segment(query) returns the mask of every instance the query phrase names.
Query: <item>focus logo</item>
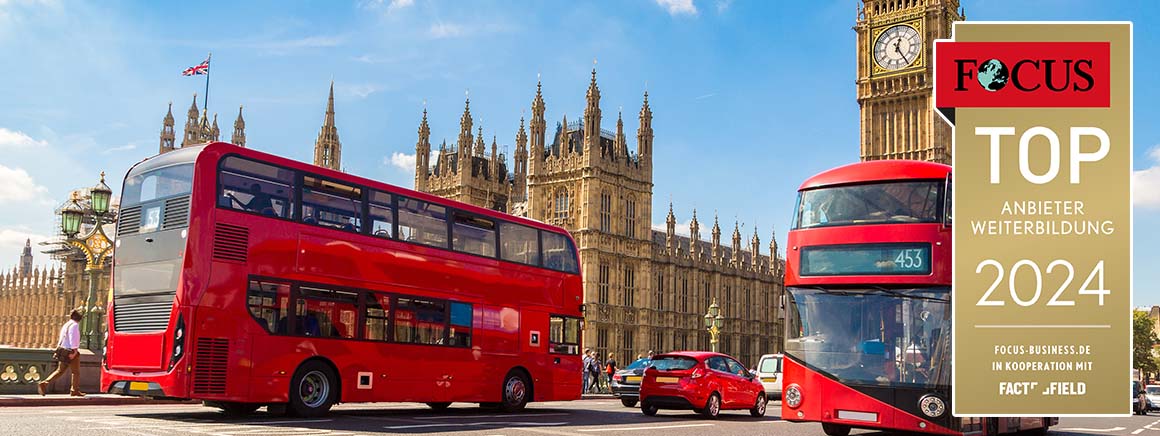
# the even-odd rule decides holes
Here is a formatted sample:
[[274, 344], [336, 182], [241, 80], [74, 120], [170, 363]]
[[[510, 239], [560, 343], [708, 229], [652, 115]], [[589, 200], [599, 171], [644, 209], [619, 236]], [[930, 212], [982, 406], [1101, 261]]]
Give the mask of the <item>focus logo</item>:
[[992, 43], [936, 41], [938, 69], [955, 73], [938, 75], [936, 79], [936, 106], [941, 108], [958, 107], [1108, 107], [1110, 103], [1110, 44], [1101, 42], [1062, 43], [1056, 42], [1005, 42]]

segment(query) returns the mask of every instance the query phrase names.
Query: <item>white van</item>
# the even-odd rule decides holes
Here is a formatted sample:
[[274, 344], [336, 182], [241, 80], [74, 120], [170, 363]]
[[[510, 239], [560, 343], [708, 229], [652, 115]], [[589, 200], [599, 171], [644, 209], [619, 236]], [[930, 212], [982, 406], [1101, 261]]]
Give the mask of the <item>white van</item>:
[[756, 369], [756, 374], [763, 386], [766, 394], [766, 398], [772, 401], [775, 399], [780, 400], [782, 395], [782, 372], [783, 354], [769, 354], [761, 356]]

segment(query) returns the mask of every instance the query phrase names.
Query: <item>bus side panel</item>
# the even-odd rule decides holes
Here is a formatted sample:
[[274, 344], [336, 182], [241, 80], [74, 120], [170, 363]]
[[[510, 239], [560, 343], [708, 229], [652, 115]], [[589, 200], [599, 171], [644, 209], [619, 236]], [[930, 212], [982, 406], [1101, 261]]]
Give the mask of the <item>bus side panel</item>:
[[549, 342], [549, 315], [545, 312], [521, 308], [521, 331], [521, 351], [523, 366], [530, 374], [533, 390], [533, 397], [530, 401], [542, 401], [552, 397], [553, 377], [549, 369], [551, 357], [548, 352]]

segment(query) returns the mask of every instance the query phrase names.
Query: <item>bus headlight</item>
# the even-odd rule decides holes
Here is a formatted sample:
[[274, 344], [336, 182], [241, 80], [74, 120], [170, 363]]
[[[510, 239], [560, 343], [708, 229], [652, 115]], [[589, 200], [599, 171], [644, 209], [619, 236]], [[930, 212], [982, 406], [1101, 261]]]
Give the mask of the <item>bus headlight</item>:
[[797, 384], [792, 384], [785, 390], [784, 397], [785, 404], [792, 408], [796, 408], [800, 406], [803, 399], [801, 389]]
[[923, 414], [931, 418], [937, 418], [943, 415], [946, 410], [945, 402], [940, 398], [932, 394], [928, 394], [920, 398], [919, 403], [919, 407]]

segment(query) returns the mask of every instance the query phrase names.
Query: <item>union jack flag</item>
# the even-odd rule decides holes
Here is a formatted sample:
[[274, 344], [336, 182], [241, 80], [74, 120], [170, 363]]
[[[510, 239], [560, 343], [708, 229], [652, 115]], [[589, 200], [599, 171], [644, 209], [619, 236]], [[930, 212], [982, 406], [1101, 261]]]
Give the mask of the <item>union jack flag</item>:
[[210, 60], [207, 56], [207, 59], [198, 65], [187, 68], [182, 73], [183, 76], [206, 75], [208, 74]]

